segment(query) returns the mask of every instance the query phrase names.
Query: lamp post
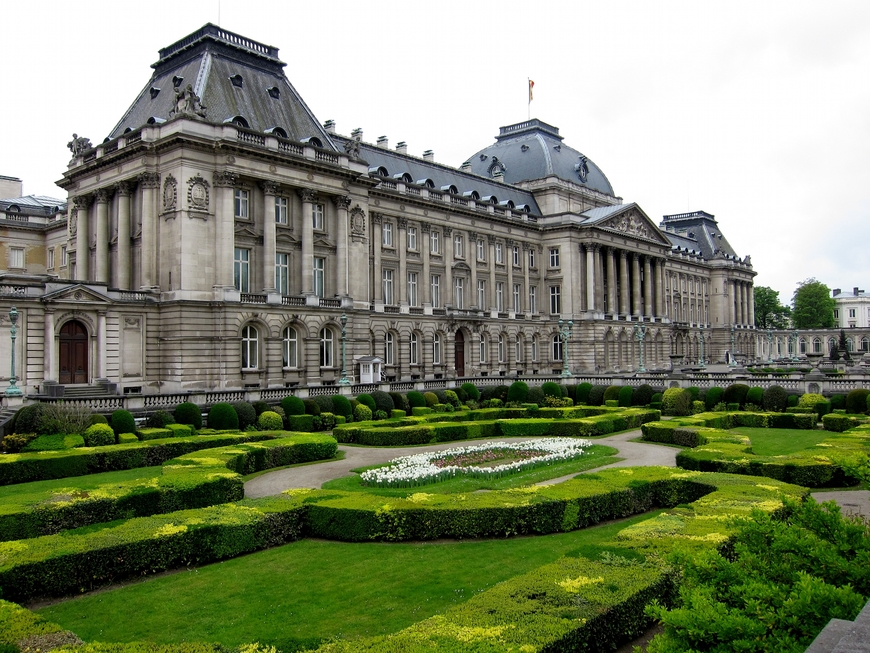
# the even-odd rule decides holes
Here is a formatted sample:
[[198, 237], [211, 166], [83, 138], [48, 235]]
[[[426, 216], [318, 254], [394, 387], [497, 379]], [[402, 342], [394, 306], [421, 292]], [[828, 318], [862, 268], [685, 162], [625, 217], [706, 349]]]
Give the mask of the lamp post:
[[572, 376], [569, 366], [568, 343], [572, 334], [573, 328], [573, 321], [564, 322], [561, 318], [559, 321], [559, 331], [562, 342], [562, 349], [563, 367], [561, 375], [562, 378], [567, 378]]
[[342, 386], [350, 385], [351, 383], [347, 375], [346, 364], [346, 334], [347, 316], [343, 312], [340, 318], [341, 330], [341, 376], [338, 384]]
[[737, 367], [736, 359], [734, 355], [735, 349], [735, 326], [731, 324], [730, 333], [730, 356], [729, 367]]
[[639, 364], [637, 372], [644, 373], [647, 371], [645, 367], [644, 356], [644, 342], [647, 331], [646, 323], [636, 323], [634, 327], [633, 334], [639, 345]]
[[11, 338], [11, 365], [10, 382], [4, 394], [8, 397], [19, 397], [23, 394], [21, 389], [16, 384], [17, 380], [15, 370], [15, 344], [17, 333], [17, 322], [19, 314], [15, 306], [12, 306], [8, 314], [11, 324], [10, 334]]
[[797, 360], [799, 356], [799, 351], [798, 342], [799, 334], [797, 330], [793, 330], [791, 335], [793, 342], [792, 356], [794, 360]]
[[699, 342], [700, 348], [699, 355], [700, 353], [699, 368], [706, 369], [705, 352], [705, 339], [706, 339], [703, 326], [699, 326]]
[[768, 351], [767, 364], [773, 364], [772, 351], [773, 337], [772, 330], [768, 327], [767, 334], [768, 347]]

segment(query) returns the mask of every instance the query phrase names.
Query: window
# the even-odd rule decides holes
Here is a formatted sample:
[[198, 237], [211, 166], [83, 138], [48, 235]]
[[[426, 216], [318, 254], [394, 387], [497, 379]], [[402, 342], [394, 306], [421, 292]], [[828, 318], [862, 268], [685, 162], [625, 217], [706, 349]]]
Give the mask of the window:
[[799, 353], [803, 354], [807, 353], [807, 343], [805, 339], [804, 338], [800, 338], [799, 343]]
[[518, 267], [520, 266], [520, 250], [518, 246], [512, 246], [512, 262], [513, 266]]
[[258, 366], [258, 331], [256, 327], [248, 325], [242, 328], [241, 368], [246, 369], [256, 369]]
[[856, 318], [856, 309], [852, 308], [850, 308], [848, 317], [851, 318]]
[[529, 267], [530, 269], [534, 269], [536, 264], [535, 261], [535, 250], [533, 249], [529, 249], [528, 252]]
[[521, 308], [520, 306], [521, 286], [520, 284], [513, 284], [513, 296], [512, 307], [514, 312], [520, 312]]
[[464, 258], [464, 240], [462, 234], [456, 234], [454, 237], [454, 256], [457, 258]]
[[497, 348], [498, 362], [502, 364], [505, 360], [505, 347], [504, 336], [501, 334], [499, 334], [497, 342]]
[[383, 246], [388, 247], [393, 247], [393, 225], [389, 222], [385, 222], [382, 226], [382, 242]]
[[314, 230], [323, 231], [324, 229], [324, 205], [319, 203], [314, 203], [312, 206], [312, 221]]
[[499, 313], [504, 311], [504, 282], [496, 282], [496, 309]]
[[460, 309], [464, 308], [464, 279], [460, 277], [454, 279], [454, 284], [455, 308]]
[[413, 332], [410, 335], [409, 352], [411, 365], [419, 365], [419, 346], [418, 337], [417, 333]]
[[557, 248], [551, 248], [549, 251], [549, 265], [551, 268], [555, 268], [559, 267], [560, 263], [560, 250]]
[[320, 367], [333, 367], [334, 355], [334, 340], [332, 331], [328, 328], [323, 328], [320, 332], [319, 336], [320, 342]]
[[61, 248], [61, 267], [66, 267], [68, 264], [68, 255], [67, 246], [63, 245]]
[[49, 248], [47, 251], [47, 269], [54, 269], [55, 265], [55, 252], [54, 248]]
[[245, 219], [249, 219], [249, 198], [248, 191], [241, 189], [235, 189], [234, 194], [234, 214], [236, 218]]
[[522, 340], [518, 334], [515, 338], [515, 361], [519, 363], [522, 361]]
[[440, 236], [439, 232], [433, 230], [430, 234], [430, 253], [435, 254], [439, 254], [440, 248]]
[[413, 251], [417, 251], [417, 228], [412, 226], [407, 228], [407, 249]]
[[828, 351], [833, 353], [837, 351], [837, 348], [838, 344], [836, 339], [832, 338], [830, 338], [828, 342]]
[[555, 361], [559, 361], [563, 360], [563, 346], [562, 339], [560, 334], [555, 334], [552, 339], [552, 359]]
[[486, 247], [484, 239], [477, 239], [477, 261], [486, 261]]
[[295, 328], [288, 326], [283, 330], [282, 337], [282, 363], [284, 368], [294, 368], [298, 367], [298, 336]]
[[435, 333], [433, 339], [433, 364], [437, 365], [441, 364], [441, 356], [442, 344], [441, 337], [439, 333]]
[[479, 355], [480, 363], [482, 364], [486, 363], [487, 359], [487, 342], [485, 336], [481, 335], [479, 346]]
[[408, 302], [410, 306], [414, 307], [418, 306], [418, 276], [416, 272], [410, 272], [407, 274], [408, 292]]
[[275, 287], [277, 292], [282, 295], [287, 295], [289, 286], [289, 254], [285, 253], [276, 253], [275, 266]]
[[275, 197], [275, 222], [278, 224], [288, 224], [288, 200], [284, 197]]
[[382, 271], [383, 291], [383, 299], [385, 304], [394, 304], [393, 287], [393, 270], [386, 269]]
[[536, 299], [536, 292], [537, 288], [534, 286], [529, 286], [529, 312], [533, 314], [537, 312]]
[[834, 309], [833, 314], [833, 316], [835, 320], [839, 319], [839, 311], [838, 309]]
[[315, 257], [313, 260], [313, 279], [314, 287], [313, 289], [316, 296], [321, 298], [325, 296], [325, 258], [319, 257]]
[[550, 314], [557, 314], [561, 313], [561, 287], [558, 285], [554, 285], [549, 287], [550, 293]]
[[431, 275], [430, 281], [431, 291], [431, 303], [433, 307], [440, 307], [440, 275]]
[[234, 253], [234, 285], [236, 290], [245, 293], [249, 293], [249, 276], [250, 250], [247, 249], [235, 248]]
[[385, 335], [384, 348], [384, 359], [385, 365], [394, 365], [394, 357], [395, 341], [394, 334], [388, 331]]
[[478, 308], [483, 309], [486, 305], [486, 280], [478, 280], [477, 285], [477, 302]]
[[531, 353], [532, 361], [538, 361], [538, 344], [537, 337], [533, 337], [531, 341]]
[[503, 264], [503, 248], [501, 243], [495, 243], [495, 260], [496, 264]]
[[822, 353], [822, 346], [821, 339], [817, 337], [812, 340], [813, 353]]
[[860, 346], [861, 351], [866, 352], [870, 351], [870, 338], [869, 340], [866, 336], [861, 339]]
[[25, 268], [25, 252], [24, 248], [14, 247], [9, 248], [9, 268]]

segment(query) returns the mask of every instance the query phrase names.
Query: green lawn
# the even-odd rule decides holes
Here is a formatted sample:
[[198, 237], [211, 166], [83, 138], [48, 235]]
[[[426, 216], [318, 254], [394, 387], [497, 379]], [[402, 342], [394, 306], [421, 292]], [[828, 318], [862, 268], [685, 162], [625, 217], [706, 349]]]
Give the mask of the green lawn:
[[[412, 488], [383, 488], [362, 486], [357, 474], [324, 483], [321, 488], [348, 491], [362, 491], [385, 496], [406, 496], [412, 492], [441, 493], [466, 493], [481, 490], [500, 490], [538, 483], [542, 481], [582, 472], [622, 460], [614, 455], [619, 452], [615, 448], [602, 445], [592, 445], [582, 457], [575, 459], [525, 471], [499, 478], [488, 479], [460, 477], [440, 482], [423, 485]], [[353, 471], [359, 472], [384, 465], [361, 468]]]
[[252, 641], [275, 645], [285, 653], [316, 644], [332, 636], [352, 637], [394, 632], [442, 611], [499, 582], [540, 567], [566, 555], [596, 557], [603, 549], [601, 545], [629, 524], [648, 519], [654, 512], [594, 528], [552, 535], [506, 539], [417, 543], [345, 543], [315, 540], [305, 540], [196, 569], [155, 577], [127, 586], [96, 593], [40, 609], [39, 613], [89, 641], [124, 642], [145, 640], [160, 643], [191, 641], [218, 641], [229, 647]]
[[826, 431], [810, 430], [737, 427], [732, 430], [750, 438], [754, 454], [762, 456], [772, 456], [789, 454], [809, 448], [828, 438], [833, 434]]

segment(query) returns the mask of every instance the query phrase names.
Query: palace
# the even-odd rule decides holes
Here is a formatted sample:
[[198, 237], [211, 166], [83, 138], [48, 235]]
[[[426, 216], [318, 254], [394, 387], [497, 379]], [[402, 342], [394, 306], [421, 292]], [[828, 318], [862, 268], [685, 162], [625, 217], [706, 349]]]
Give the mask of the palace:
[[99, 384], [132, 394], [328, 385], [340, 380], [343, 358], [351, 383], [363, 381], [372, 357], [380, 360], [384, 381], [403, 381], [630, 371], [644, 367], [668, 370], [673, 359], [724, 361], [736, 353], [753, 359], [760, 348], [753, 315], [753, 269], [749, 258], [736, 255], [712, 214], [701, 211], [665, 216], [657, 226], [636, 203], [625, 203], [593, 160], [565, 143], [557, 127], [535, 119], [500, 128], [498, 136], [457, 168], [436, 163], [432, 151], [413, 157], [402, 142], [391, 148], [385, 136], [368, 143], [359, 129], [342, 136], [332, 121], [318, 122], [286, 77], [276, 49], [209, 24], [159, 52], [150, 80], [104, 141], [95, 144], [75, 134], [69, 145], [73, 157], [60, 183], [69, 201], [29, 198], [0, 202], [0, 314], [3, 318], [0, 360], [9, 361], [8, 312], [13, 303], [19, 311], [17, 349], [19, 385], [27, 391], [60, 396], [67, 385]]

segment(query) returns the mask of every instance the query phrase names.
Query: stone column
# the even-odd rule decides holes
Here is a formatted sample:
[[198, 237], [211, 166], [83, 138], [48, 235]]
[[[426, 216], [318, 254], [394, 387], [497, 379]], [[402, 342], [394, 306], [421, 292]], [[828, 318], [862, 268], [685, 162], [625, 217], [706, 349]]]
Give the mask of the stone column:
[[[157, 247], [157, 205], [155, 194], [159, 186], [159, 174], [150, 172], [145, 172], [138, 175], [139, 187], [142, 197], [140, 256], [141, 288], [150, 290], [157, 285], [157, 259], [159, 253]], [[218, 240], [216, 251], [218, 255], [218, 264], [220, 264], [220, 245]], [[231, 266], [229, 272], [231, 280], [232, 272]], [[219, 276], [222, 271], [217, 267]], [[232, 257], [228, 264], [232, 266]], [[218, 225], [221, 220], [218, 216]]]
[[[496, 272], [495, 253], [496, 237], [493, 235], [488, 235], [489, 253], [490, 287], [489, 286], [490, 305], [483, 310], [493, 310], [496, 306]], [[539, 297], [539, 302], [542, 300]]]
[[741, 294], [741, 323], [747, 326], [748, 322], [748, 299], [747, 284], [741, 280], [740, 284]]
[[627, 255], [626, 250], [620, 250], [619, 255], [619, 270], [620, 276], [619, 299], [619, 313], [622, 315], [630, 315], [629, 298], [630, 293], [629, 288], [629, 277]]
[[430, 227], [429, 223], [425, 222], [421, 224], [421, 241], [418, 247], [421, 253], [423, 278], [420, 283], [418, 289], [421, 301], [421, 304], [432, 304], [431, 289], [430, 256], [431, 247], [430, 236]]
[[455, 245], [453, 241], [453, 228], [448, 226], [443, 229], [445, 272], [445, 282], [449, 299], [445, 304], [456, 305], [455, 290], [453, 284], [453, 273], [454, 249]]
[[468, 247], [466, 255], [466, 259], [471, 271], [470, 274], [470, 286], [468, 290], [469, 298], [468, 306], [475, 306], [479, 309], [481, 308], [478, 304], [477, 279], [477, 241], [480, 235], [476, 232], [472, 231], [468, 233]]
[[[397, 294], [394, 301], [397, 304], [401, 303], [408, 304], [407, 277], [407, 226], [408, 222], [407, 218], [397, 218], [397, 241], [395, 245], [399, 255], [399, 265], [396, 274], [398, 278], [395, 281], [397, 288]], [[418, 345], [422, 348], [422, 342]]]
[[596, 252], [596, 245], [588, 243], [583, 245], [586, 257], [586, 305], [587, 311], [591, 312], [595, 311], [595, 294], [596, 272], [595, 266]]
[[[530, 312], [529, 298], [530, 278], [530, 272], [528, 256], [528, 252], [529, 248], [527, 243], [522, 243], [522, 258], [523, 282], [523, 288], [521, 292], [521, 308], [525, 314]], [[524, 353], [524, 362], [528, 360]]]
[[89, 225], [88, 214], [92, 197], [86, 195], [73, 197], [74, 207], [71, 219], [73, 223], [71, 230], [75, 229], [76, 245], [76, 276], [78, 280], [86, 281], [90, 280], [89, 271]]
[[[302, 244], [301, 268], [302, 290], [303, 295], [310, 296], [314, 295], [313, 253], [313, 205], [318, 201], [318, 192], [312, 189], [304, 188], [298, 191], [302, 201]], [[376, 257], [379, 257], [380, 241], [375, 244]], [[376, 283], [380, 284], [382, 280], [378, 278]], [[379, 229], [377, 229], [379, 237]]]
[[383, 215], [372, 211], [371, 215], [373, 231], [373, 264], [374, 286], [374, 301], [378, 303], [384, 303], [383, 280], [381, 260], [381, 251], [383, 244], [383, 233], [382, 231]]
[[131, 281], [131, 242], [130, 237], [131, 201], [131, 187], [129, 182], [120, 182], [114, 187], [118, 198], [118, 220], [117, 243], [117, 262], [115, 278], [117, 287], [125, 290], [130, 289]]
[[749, 310], [748, 321], [749, 325], [755, 327], [755, 318], [754, 295], [754, 290], [752, 284], [748, 282], [747, 286], [748, 300], [748, 312]]
[[607, 251], [607, 303], [605, 307], [605, 311], [612, 314], [616, 314], [619, 312], [617, 304], [617, 277], [615, 255], [615, 250], [610, 246]]
[[106, 378], [106, 343], [107, 339], [106, 326], [106, 311], [99, 311], [97, 325], [97, 374], [98, 378]]
[[276, 281], [276, 233], [275, 206], [279, 185], [270, 181], [264, 181], [260, 183], [264, 194], [263, 227], [263, 293], [273, 293], [277, 292]]
[[55, 315], [53, 309], [46, 309], [44, 315], [44, 334], [43, 357], [43, 377], [45, 381], [57, 381], [57, 376], [55, 372]]
[[640, 264], [640, 255], [636, 253], [631, 253], [632, 265], [631, 271], [632, 279], [632, 312], [633, 316], [638, 317], [642, 315], [641, 285]]
[[655, 302], [655, 313], [657, 317], [663, 317], [665, 313], [664, 304], [664, 282], [665, 260], [658, 257], [655, 261], [656, 279]]
[[108, 284], [109, 280], [108, 249], [108, 210], [109, 194], [106, 189], [102, 188], [95, 191], [96, 213], [95, 235], [96, 239], [95, 258], [95, 268], [94, 281]]
[[[506, 240], [507, 258], [506, 264], [507, 274], [507, 279], [505, 293], [505, 306], [503, 307], [505, 311], [510, 311], [514, 310], [513, 299], [513, 247], [518, 243], [511, 239]], [[510, 360], [509, 357], [506, 356], [506, 360]]]
[[600, 245], [594, 243], [593, 247], [594, 265], [594, 276], [595, 280], [594, 285], [594, 304], [597, 311], [604, 311], [604, 276], [603, 269], [604, 265], [602, 259]]
[[349, 295], [349, 245], [348, 241], [349, 225], [349, 209], [352, 199], [348, 196], [337, 196], [332, 198], [337, 210], [337, 221], [338, 225], [337, 232], [337, 262], [339, 282], [338, 285], [338, 293], [343, 297]]
[[643, 279], [644, 283], [643, 294], [643, 315], [648, 318], [653, 315], [652, 308], [652, 273], [650, 256], [646, 255], [643, 258]]

